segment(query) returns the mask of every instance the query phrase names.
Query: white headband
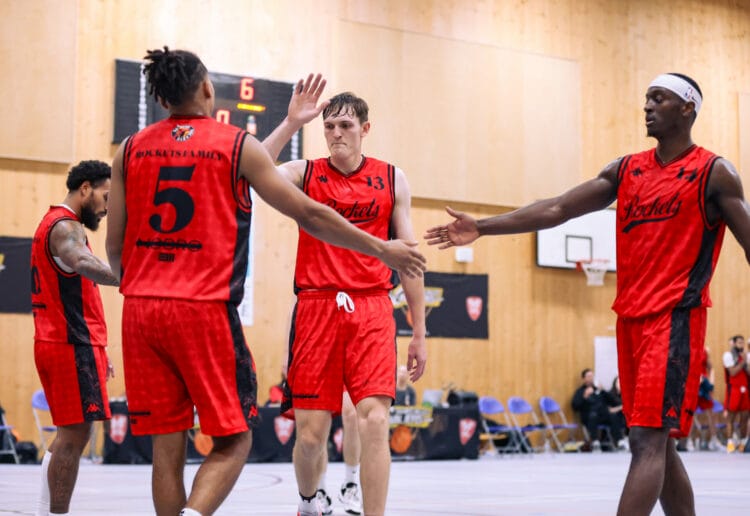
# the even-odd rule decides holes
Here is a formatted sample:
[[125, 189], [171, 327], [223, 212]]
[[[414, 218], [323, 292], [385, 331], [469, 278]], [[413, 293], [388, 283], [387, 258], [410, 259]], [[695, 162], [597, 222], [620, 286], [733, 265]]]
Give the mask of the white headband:
[[702, 98], [699, 92], [689, 82], [678, 76], [670, 74], [661, 74], [650, 83], [649, 88], [654, 87], [661, 87], [669, 90], [673, 92], [686, 102], [694, 102], [696, 115], [699, 111], [702, 103]]

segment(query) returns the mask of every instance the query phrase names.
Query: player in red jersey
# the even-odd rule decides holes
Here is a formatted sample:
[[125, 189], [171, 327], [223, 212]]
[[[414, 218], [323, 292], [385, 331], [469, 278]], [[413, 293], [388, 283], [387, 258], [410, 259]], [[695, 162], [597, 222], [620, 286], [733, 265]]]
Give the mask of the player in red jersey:
[[34, 347], [35, 363], [57, 430], [56, 436], [42, 460], [42, 486], [37, 515], [45, 516], [49, 513], [66, 514], [77, 478], [79, 459], [88, 441], [93, 422], [111, 418], [105, 382], [114, 372], [106, 354], [107, 336], [102, 304], [97, 284], [117, 285], [118, 281], [109, 266], [92, 253], [83, 227], [95, 231], [106, 214], [111, 172], [110, 165], [99, 161], [82, 161], [70, 170], [67, 180], [68, 193], [62, 203], [50, 207], [35, 233], [31, 253], [32, 303], [35, 330]]
[[[107, 242], [107, 250], [113, 270], [121, 271], [123, 296], [123, 352], [131, 428], [135, 434], [153, 434], [152, 496], [157, 515], [212, 514], [231, 490], [247, 458], [251, 443], [250, 425], [257, 416], [255, 367], [243, 334], [237, 310], [246, 273], [251, 207], [249, 187], [308, 231], [336, 245], [349, 247], [376, 257], [407, 275], [422, 276], [424, 258], [415, 248], [416, 242], [392, 241], [387, 243], [355, 228], [333, 210], [310, 200], [281, 177], [262, 145], [245, 131], [211, 119], [216, 94], [204, 64], [194, 53], [166, 49], [147, 51], [145, 71], [151, 91], [171, 115], [123, 141], [114, 158]], [[213, 437], [213, 448], [198, 471], [188, 498], [183, 483], [187, 431], [194, 425], [193, 406], [198, 412], [202, 432]]]
[[[727, 413], [727, 451], [732, 452], [736, 450], [744, 451], [747, 438], [748, 416], [750, 409], [750, 366], [747, 362], [744, 347], [745, 341], [743, 335], [735, 335], [729, 341], [729, 349], [723, 355], [722, 360], [725, 374], [726, 388], [724, 407]], [[734, 439], [734, 430], [737, 421], [739, 429], [739, 441]]]
[[607, 165], [598, 176], [555, 198], [541, 200], [507, 214], [480, 220], [447, 208], [454, 221], [428, 230], [424, 238], [441, 249], [470, 243], [484, 235], [528, 232], [556, 226], [570, 219], [608, 206], [617, 199], [617, 296], [613, 306], [618, 315], [617, 332], [619, 369], [624, 410], [630, 430], [631, 464], [617, 512], [621, 515], [649, 514], [659, 498], [666, 514], [694, 514], [694, 499], [690, 482], [669, 432], [687, 435], [695, 409], [706, 320], [706, 309], [710, 304], [708, 285], [718, 258], [725, 226], [729, 226], [750, 259], [750, 207], [744, 198], [741, 180], [732, 164], [693, 143], [690, 132], [703, 98], [695, 81], [681, 74], [661, 74], [648, 86], [644, 108], [647, 135], [657, 139], [657, 148], [621, 158]]
[[[364, 514], [375, 515], [384, 514], [389, 480], [390, 452], [388, 444], [389, 410], [395, 396], [396, 354], [393, 307], [388, 294], [393, 285], [388, 267], [359, 252], [334, 247], [319, 240], [300, 227], [295, 275], [297, 302], [293, 316], [288, 378], [289, 399], [297, 421], [297, 438], [293, 455], [300, 497], [299, 514], [315, 514], [314, 497], [326, 464], [326, 442], [329, 434], [332, 414], [341, 411], [344, 386], [356, 408], [361, 449], [360, 473]], [[279, 167], [284, 175], [310, 198], [334, 208], [352, 223], [384, 241], [391, 237], [413, 239], [410, 212], [411, 199], [408, 182], [403, 171], [387, 163], [362, 154], [362, 141], [370, 129], [367, 102], [350, 93], [342, 93], [321, 104], [325, 137], [331, 156], [310, 161], [291, 161]], [[408, 350], [408, 366], [413, 382], [423, 374], [426, 360], [424, 293], [423, 278], [401, 275], [401, 279], [413, 319], [413, 337]], [[299, 128], [314, 117], [302, 117], [299, 106], [302, 101], [295, 92], [290, 103], [289, 116], [263, 143], [275, 159], [285, 144]]]

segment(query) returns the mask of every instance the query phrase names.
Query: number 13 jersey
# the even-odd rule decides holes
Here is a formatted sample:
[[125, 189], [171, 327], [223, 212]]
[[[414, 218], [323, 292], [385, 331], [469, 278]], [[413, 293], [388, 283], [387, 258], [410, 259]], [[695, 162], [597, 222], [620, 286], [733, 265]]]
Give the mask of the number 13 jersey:
[[247, 132], [207, 117], [171, 117], [149, 126], [132, 136], [125, 145], [123, 170], [127, 218], [122, 259], [122, 278], [120, 290], [126, 296], [173, 298], [241, 302], [247, 267], [251, 211], [249, 184], [239, 173], [240, 152]]

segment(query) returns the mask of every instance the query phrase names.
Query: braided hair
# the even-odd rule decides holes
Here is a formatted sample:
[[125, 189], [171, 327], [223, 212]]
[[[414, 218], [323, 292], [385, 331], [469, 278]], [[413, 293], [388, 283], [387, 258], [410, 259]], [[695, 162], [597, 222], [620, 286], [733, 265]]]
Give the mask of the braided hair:
[[145, 66], [143, 72], [146, 76], [149, 84], [149, 94], [154, 96], [158, 101], [162, 101], [174, 106], [179, 106], [194, 93], [207, 74], [207, 69], [198, 56], [191, 52], [182, 50], [171, 50], [166, 46], [162, 49], [148, 50], [145, 58], [148, 62]]

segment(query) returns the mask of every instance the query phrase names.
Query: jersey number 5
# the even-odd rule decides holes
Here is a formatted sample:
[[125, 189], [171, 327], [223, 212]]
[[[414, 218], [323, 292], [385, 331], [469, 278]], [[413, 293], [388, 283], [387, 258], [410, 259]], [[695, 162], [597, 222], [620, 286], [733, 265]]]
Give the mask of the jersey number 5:
[[157, 214], [152, 215], [149, 220], [150, 226], [156, 231], [163, 233], [173, 233], [182, 229], [188, 225], [192, 219], [194, 214], [195, 208], [193, 200], [189, 193], [181, 188], [173, 187], [168, 187], [160, 190], [160, 182], [165, 181], [190, 181], [196, 165], [191, 166], [171, 167], [168, 166], [160, 167], [153, 202], [155, 206], [165, 204], [169, 204], [173, 206], [175, 211], [175, 218], [172, 227], [166, 229], [163, 225], [163, 219], [161, 215]]

